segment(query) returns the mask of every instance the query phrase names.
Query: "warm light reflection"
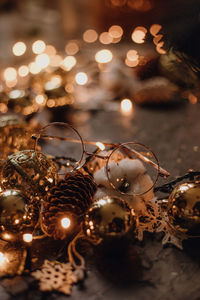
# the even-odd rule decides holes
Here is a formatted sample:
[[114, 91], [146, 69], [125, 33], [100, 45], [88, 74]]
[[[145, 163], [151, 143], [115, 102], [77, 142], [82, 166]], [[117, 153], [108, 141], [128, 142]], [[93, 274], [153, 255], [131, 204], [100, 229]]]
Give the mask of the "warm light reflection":
[[8, 241], [12, 239], [12, 236], [11, 235], [7, 233], [3, 233], [3, 239]]
[[45, 45], [44, 41], [40, 40], [38, 40], [34, 42], [32, 46], [32, 50], [34, 54], [40, 54], [44, 52], [46, 47], [46, 43]]
[[16, 56], [20, 56], [24, 54], [26, 50], [26, 46], [25, 43], [21, 42], [18, 42], [14, 44], [12, 50], [14, 55]]
[[123, 99], [121, 102], [120, 107], [122, 114], [127, 115], [131, 114], [132, 112], [133, 107], [132, 103], [130, 99]]
[[75, 79], [77, 84], [80, 85], [85, 85], [87, 83], [88, 79], [88, 78], [87, 74], [83, 72], [80, 72], [76, 74]]
[[23, 241], [27, 243], [28, 243], [32, 242], [33, 238], [32, 234], [26, 233], [27, 234], [23, 234]]
[[70, 41], [66, 44], [65, 48], [65, 52], [69, 55], [74, 55], [79, 51], [79, 47], [77, 42], [75, 41]]
[[162, 26], [158, 24], [154, 24], [150, 27], [150, 31], [151, 35], [156, 36], [159, 32], [161, 30]]
[[112, 53], [111, 51], [107, 49], [103, 49], [103, 50], [98, 51], [95, 56], [95, 60], [99, 63], [107, 63], [111, 61], [113, 57]]
[[26, 77], [28, 75], [29, 71], [29, 70], [28, 66], [24, 65], [23, 65], [19, 67], [18, 72], [19, 76], [22, 77]]
[[66, 229], [70, 227], [71, 223], [70, 219], [66, 217], [62, 219], [61, 222], [62, 227]]
[[4, 262], [8, 262], [8, 259], [4, 253], [0, 252], [0, 265], [1, 267], [6, 263]]
[[92, 43], [96, 41], [98, 37], [98, 35], [96, 31], [92, 29], [89, 29], [85, 31], [83, 35], [83, 40], [88, 43]]
[[36, 57], [35, 61], [38, 66], [43, 69], [44, 68], [45, 68], [49, 65], [50, 61], [49, 56], [47, 54], [43, 53], [44, 54], [40, 54]]
[[108, 44], [112, 43], [113, 39], [108, 32], [104, 32], [102, 33], [101, 33], [99, 37], [99, 41], [103, 44]]
[[147, 29], [145, 27], [139, 26], [140, 27], [136, 27], [133, 32], [131, 37], [134, 42], [139, 44], [144, 43], [145, 35], [146, 37]]
[[62, 64], [62, 68], [63, 67], [68, 71], [70, 71], [76, 64], [76, 60], [74, 56], [68, 56], [63, 60]]
[[4, 72], [4, 77], [6, 81], [14, 81], [16, 79], [17, 75], [16, 69], [11, 67], [9, 67], [5, 69]]
[[116, 39], [121, 38], [121, 37], [123, 34], [123, 30], [121, 26], [117, 25], [114, 25], [110, 27], [108, 33], [109, 31], [109, 34], [111, 37]]
[[104, 144], [100, 142], [96, 142], [96, 146], [101, 150], [103, 150], [101, 151], [105, 150], [105, 145]]

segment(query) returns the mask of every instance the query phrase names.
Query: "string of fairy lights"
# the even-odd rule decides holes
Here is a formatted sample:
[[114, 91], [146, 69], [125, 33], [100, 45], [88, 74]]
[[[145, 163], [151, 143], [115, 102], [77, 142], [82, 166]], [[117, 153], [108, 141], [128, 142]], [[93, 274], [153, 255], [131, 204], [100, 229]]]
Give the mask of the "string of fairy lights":
[[[1, 73], [1, 92], [6, 93], [7, 99], [0, 103], [0, 113], [6, 113], [8, 109], [8, 102], [11, 100], [15, 102], [19, 99], [18, 104], [14, 106], [14, 110], [23, 114], [28, 115], [45, 107], [51, 108], [68, 104], [74, 104], [75, 100], [74, 93], [76, 86], [86, 86], [93, 80], [87, 70], [89, 64], [95, 64], [99, 71], [103, 71], [105, 66], [115, 59], [117, 55], [115, 52], [115, 44], [120, 43], [124, 35], [124, 31], [122, 27], [118, 25], [114, 25], [109, 28], [107, 32], [103, 32], [99, 34], [93, 29], [89, 29], [84, 32], [81, 39], [77, 40], [69, 40], [65, 46], [65, 52], [58, 52], [54, 45], [47, 44], [42, 40], [36, 40], [30, 45], [22, 41], [17, 41], [12, 47], [12, 52], [15, 57], [23, 57], [25, 62], [29, 56], [34, 58], [26, 64], [22, 64], [15, 66], [10, 66], [4, 69]], [[129, 43], [130, 47], [127, 51], [124, 60], [125, 66], [132, 68], [145, 63], [144, 57], [139, 54], [138, 50], [134, 49], [134, 44], [144, 44], [148, 31], [153, 37], [153, 41], [159, 54], [165, 54], [163, 47], [162, 34], [159, 34], [162, 26], [158, 24], [154, 24], [148, 29], [140, 25], [134, 29], [131, 35], [132, 44]], [[132, 112], [132, 103], [131, 99], [121, 99], [120, 110], [126, 114]], [[31, 101], [30, 105], [26, 104], [22, 109], [21, 102], [25, 103], [30, 96], [25, 89], [30, 86], [30, 81], [37, 81], [33, 88], [34, 92], [31, 96]], [[48, 92], [59, 89], [62, 85], [63, 90], [57, 101], [51, 97], [46, 96], [44, 90]], [[83, 53], [88, 47], [94, 54], [86, 64], [83, 58]], [[40, 78], [46, 74], [51, 74], [51, 78], [46, 79]], [[59, 68], [64, 74], [55, 73]], [[102, 49], [102, 45], [108, 47]], [[67, 92], [68, 97], [64, 97]]]

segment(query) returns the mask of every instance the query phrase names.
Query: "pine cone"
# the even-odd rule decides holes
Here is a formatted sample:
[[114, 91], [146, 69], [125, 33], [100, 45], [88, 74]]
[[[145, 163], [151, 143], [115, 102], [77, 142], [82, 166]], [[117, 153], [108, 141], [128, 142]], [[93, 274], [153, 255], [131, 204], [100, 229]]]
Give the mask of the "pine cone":
[[[42, 219], [43, 225], [48, 234], [55, 239], [64, 239], [68, 236], [72, 235], [80, 230], [80, 223], [85, 213], [92, 202], [94, 194], [96, 190], [96, 186], [91, 176], [77, 172], [73, 174], [71, 173], [67, 174], [64, 180], [62, 180], [50, 190], [44, 202], [43, 218]], [[71, 222], [69, 228], [63, 228], [61, 222], [62, 218], [69, 218]]]

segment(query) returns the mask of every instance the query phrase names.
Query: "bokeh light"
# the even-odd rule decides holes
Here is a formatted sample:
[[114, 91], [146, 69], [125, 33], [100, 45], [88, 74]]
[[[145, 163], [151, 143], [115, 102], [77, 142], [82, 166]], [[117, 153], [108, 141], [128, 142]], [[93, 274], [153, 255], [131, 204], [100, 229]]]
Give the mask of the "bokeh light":
[[33, 62], [28, 65], [29, 69], [29, 72], [32, 74], [37, 74], [41, 71], [41, 67], [37, 64], [34, 62]]
[[24, 65], [20, 66], [18, 69], [18, 73], [20, 77], [25, 77], [29, 74], [29, 70], [28, 66]]
[[128, 115], [132, 113], [133, 107], [132, 103], [130, 99], [123, 99], [121, 102], [120, 107], [122, 114]]
[[42, 69], [47, 67], [49, 65], [50, 61], [49, 56], [46, 54], [45, 53], [37, 55], [36, 59], [35, 60], [36, 64], [41, 68], [42, 68]]
[[26, 233], [27, 234], [23, 234], [23, 238], [24, 242], [28, 243], [32, 242], [33, 238], [32, 234]]
[[14, 44], [12, 49], [13, 53], [15, 56], [19, 56], [23, 55], [26, 51], [26, 46], [24, 42], [18, 42]]
[[129, 50], [127, 53], [127, 59], [131, 61], [134, 61], [138, 60], [139, 56], [137, 51], [135, 50]]
[[113, 39], [108, 32], [104, 32], [102, 33], [101, 33], [99, 37], [99, 41], [103, 44], [108, 44], [112, 43]]
[[150, 27], [150, 31], [151, 35], [156, 36], [158, 34], [162, 27], [160, 24], [154, 24]]
[[83, 35], [83, 40], [88, 43], [93, 43], [98, 39], [98, 35], [96, 31], [92, 29], [89, 29], [85, 31]]
[[77, 84], [80, 85], [84, 85], [88, 82], [88, 78], [87, 74], [83, 72], [80, 72], [76, 74], [75, 79]]
[[70, 41], [66, 44], [65, 48], [65, 52], [69, 55], [74, 55], [79, 51], [79, 47], [77, 41]]
[[70, 71], [76, 64], [76, 58], [73, 56], [66, 56], [61, 65], [65, 70]]
[[50, 56], [56, 55], [56, 48], [52, 45], [47, 45], [45, 49], [45, 53], [49, 55]]
[[71, 222], [69, 218], [66, 217], [62, 219], [61, 222], [62, 227], [65, 229], [69, 228], [71, 224]]
[[46, 43], [45, 45], [44, 41], [40, 40], [38, 40], [34, 42], [32, 46], [32, 50], [34, 54], [40, 54], [44, 52], [46, 47]]
[[121, 26], [117, 25], [114, 25], [110, 27], [108, 33], [109, 31], [109, 35], [113, 38], [116, 39], [121, 38], [123, 34], [123, 30]]
[[15, 68], [11, 67], [9, 67], [5, 69], [4, 72], [4, 79], [7, 81], [13, 81], [15, 80], [17, 76], [17, 72]]
[[113, 57], [112, 53], [111, 51], [107, 49], [103, 49], [103, 50], [98, 51], [95, 56], [95, 60], [99, 63], [107, 63], [111, 61]]
[[134, 42], [140, 44], [144, 43], [145, 35], [146, 37], [147, 29], [145, 27], [139, 26], [140, 27], [136, 27], [133, 32], [131, 36], [131, 37], [133, 41]]
[[46, 101], [46, 99], [44, 95], [37, 95], [35, 98], [36, 103], [40, 105], [44, 105]]

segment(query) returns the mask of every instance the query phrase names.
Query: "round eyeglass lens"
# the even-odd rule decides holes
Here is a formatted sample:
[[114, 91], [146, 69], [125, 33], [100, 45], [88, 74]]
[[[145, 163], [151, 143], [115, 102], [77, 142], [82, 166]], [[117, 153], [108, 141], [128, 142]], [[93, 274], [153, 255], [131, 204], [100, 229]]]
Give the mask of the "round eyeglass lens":
[[151, 149], [142, 144], [130, 142], [129, 143], [125, 143], [118, 146], [111, 152], [107, 161], [106, 168], [106, 173], [111, 186], [118, 191], [123, 194], [132, 195], [141, 195], [146, 193], [152, 189], [156, 183], [159, 175], [159, 162], [155, 155]]
[[84, 145], [81, 137], [77, 131], [70, 124], [58, 122], [54, 122], [42, 128], [39, 133], [36, 137], [36, 143], [35, 147], [37, 150], [40, 149], [40, 151], [46, 155], [56, 159], [59, 169], [59, 174], [63, 174], [67, 172], [78, 168], [83, 158], [84, 150]]

